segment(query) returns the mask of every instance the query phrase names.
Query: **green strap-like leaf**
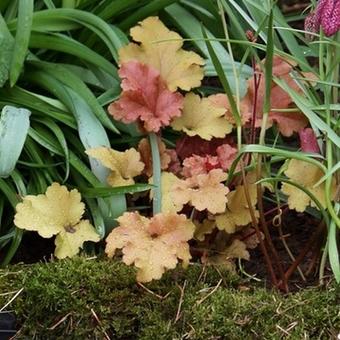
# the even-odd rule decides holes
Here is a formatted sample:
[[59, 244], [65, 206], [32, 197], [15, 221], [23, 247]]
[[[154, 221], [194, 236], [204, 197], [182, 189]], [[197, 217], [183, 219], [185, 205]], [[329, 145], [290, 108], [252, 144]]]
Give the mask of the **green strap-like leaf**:
[[0, 123], [0, 177], [8, 177], [13, 170], [23, 148], [28, 131], [30, 122], [29, 121], [30, 111], [21, 108], [17, 108], [9, 106], [5, 106], [1, 112]]
[[12, 87], [15, 84], [19, 76], [24, 63], [24, 61], [28, 51], [28, 45], [30, 37], [34, 4], [34, 0], [27, 0], [23, 1], [19, 1], [18, 15], [15, 40], [13, 53], [11, 61], [10, 70], [10, 83]]

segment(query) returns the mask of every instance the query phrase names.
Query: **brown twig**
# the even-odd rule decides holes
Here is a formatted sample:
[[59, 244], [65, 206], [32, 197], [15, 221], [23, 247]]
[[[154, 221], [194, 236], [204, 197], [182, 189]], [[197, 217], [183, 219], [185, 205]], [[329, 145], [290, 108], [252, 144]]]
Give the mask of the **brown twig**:
[[184, 293], [187, 282], [185, 279], [183, 286], [183, 287], [177, 284], [178, 288], [179, 288], [181, 293], [176, 315], [174, 323], [175, 323], [180, 319], [181, 311], [181, 307], [184, 300]]
[[305, 256], [315, 243], [318, 239], [325, 229], [325, 224], [323, 220], [318, 226], [317, 228], [304, 247], [294, 262], [289, 268], [286, 272], [285, 275], [287, 281], [294, 272]]
[[273, 266], [266, 247], [261, 235], [261, 231], [260, 231], [255, 213], [252, 208], [252, 205], [247, 183], [244, 167], [243, 160], [240, 160], [240, 164], [241, 170], [244, 186], [244, 191], [252, 221], [252, 225], [255, 230], [258, 239], [260, 243], [260, 247], [263, 255], [264, 256], [267, 267], [274, 285], [277, 285], [278, 282], [274, 271]]

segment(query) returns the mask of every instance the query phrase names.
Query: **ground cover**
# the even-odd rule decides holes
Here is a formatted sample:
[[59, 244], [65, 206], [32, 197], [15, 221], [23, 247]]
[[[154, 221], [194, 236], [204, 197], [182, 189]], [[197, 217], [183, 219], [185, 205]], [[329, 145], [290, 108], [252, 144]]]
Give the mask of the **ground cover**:
[[[103, 1], [97, 4], [90, 1], [6, 1], [0, 3], [0, 229], [0, 263], [4, 269], [0, 281], [4, 289], [3, 311], [14, 308], [22, 334], [41, 336], [47, 334], [81, 336], [76, 325], [83, 324], [84, 333], [95, 327], [97, 337], [127, 338], [136, 334], [145, 338], [159, 334], [176, 338], [223, 337], [228, 328], [231, 339], [253, 335], [260, 338], [281, 337], [335, 337], [338, 329], [338, 290], [335, 284], [340, 282], [339, 245], [339, 74], [340, 4], [339, 0], [262, 2], [225, 0]], [[113, 281], [112, 292], [100, 302], [91, 294], [100, 280], [85, 279], [80, 270], [107, 281], [110, 269], [118, 275]], [[110, 299], [121, 301], [120, 290], [133, 297], [118, 305], [123, 322], [107, 307]], [[80, 253], [100, 256], [101, 260], [64, 260]], [[62, 298], [59, 294], [66, 287], [78, 286], [86, 281], [86, 288], [77, 288]], [[262, 299], [266, 302], [253, 317], [248, 314]], [[171, 315], [159, 309], [158, 302], [167, 304]], [[204, 311], [212, 319], [201, 327]], [[318, 303], [324, 308], [318, 316], [313, 314]], [[258, 280], [269, 290], [267, 294], [255, 284]], [[283, 315], [280, 304], [295, 312]], [[37, 311], [32, 319], [27, 311], [35, 305]], [[148, 317], [161, 323], [156, 327], [150, 326]], [[207, 270], [208, 280], [196, 279]], [[78, 314], [81, 308], [87, 311], [84, 320]], [[40, 289], [42, 303], [34, 304]], [[156, 311], [146, 316], [146, 305]], [[82, 297], [77, 310], [73, 300]], [[40, 318], [49, 308], [50, 318]], [[285, 293], [296, 292], [288, 297], [270, 289]], [[309, 290], [310, 285], [327, 287]], [[46, 259], [50, 264], [33, 264]], [[272, 314], [266, 327], [266, 313]], [[131, 309], [133, 314], [130, 321], [126, 315]], [[302, 302], [310, 300], [311, 310]], [[88, 309], [87, 298], [95, 307]], [[57, 279], [48, 279], [54, 271]]]

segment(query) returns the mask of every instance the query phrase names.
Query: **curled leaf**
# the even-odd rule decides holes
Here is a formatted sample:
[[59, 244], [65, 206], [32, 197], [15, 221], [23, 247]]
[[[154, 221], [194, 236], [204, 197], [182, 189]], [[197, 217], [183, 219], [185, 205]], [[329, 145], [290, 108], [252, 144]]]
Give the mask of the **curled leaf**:
[[188, 93], [184, 99], [184, 106], [182, 115], [178, 118], [175, 118], [171, 124], [171, 126], [174, 130], [183, 131], [189, 136], [193, 136], [197, 135], [206, 140], [210, 140], [214, 137], [223, 138], [232, 131], [232, 126], [225, 117], [225, 109], [217, 106], [208, 98], [201, 98], [200, 96], [193, 93]]
[[137, 280], [141, 282], [148, 282], [154, 279], [160, 279], [163, 274], [166, 270], [175, 268], [179, 260], [182, 260], [183, 265], [187, 265], [191, 257], [188, 242], [193, 236], [195, 227], [191, 221], [187, 219], [185, 215], [178, 215], [174, 213], [164, 214], [158, 214], [149, 219], [140, 215], [136, 212], [125, 213], [117, 219], [120, 224], [109, 235], [106, 240], [106, 247], [105, 251], [109, 257], [113, 257], [117, 249], [122, 249], [124, 263], [128, 265], [134, 264], [137, 269]]
[[86, 150], [86, 153], [91, 157], [96, 159], [102, 163], [106, 167], [111, 170], [111, 172], [107, 179], [108, 184], [114, 187], [117, 186], [123, 186], [130, 185], [135, 183], [133, 178], [141, 174], [144, 168], [144, 163], [141, 161], [139, 152], [136, 149], [132, 148], [129, 149], [124, 152], [117, 151], [106, 147], [99, 147]]
[[204, 74], [201, 66], [204, 64], [204, 60], [197, 54], [193, 52], [186, 51], [182, 49], [183, 39], [178, 33], [168, 30], [166, 26], [160, 21], [158, 17], [148, 17], [130, 30], [130, 34], [134, 41], [140, 43], [140, 45], [133, 43], [128, 44], [127, 46], [120, 49], [119, 54], [121, 64], [132, 60], [136, 60], [142, 63], [150, 65], [159, 72], [161, 77], [165, 82], [170, 91], [176, 91], [178, 87], [183, 90], [188, 91], [192, 88], [200, 86]]

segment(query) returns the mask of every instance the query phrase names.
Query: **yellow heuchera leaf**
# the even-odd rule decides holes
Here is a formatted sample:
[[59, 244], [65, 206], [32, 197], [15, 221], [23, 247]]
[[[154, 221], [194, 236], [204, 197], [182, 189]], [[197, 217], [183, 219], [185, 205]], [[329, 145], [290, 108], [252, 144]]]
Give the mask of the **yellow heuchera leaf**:
[[93, 227], [88, 220], [85, 221], [81, 221], [73, 227], [69, 227], [62, 231], [56, 236], [55, 243], [56, 247], [55, 252], [55, 256], [60, 259], [73, 256], [77, 254], [85, 241], [99, 242], [99, 236]]
[[14, 223], [18, 228], [38, 232], [41, 237], [48, 238], [57, 235], [55, 242], [57, 247], [55, 253], [58, 258], [70, 257], [78, 253], [84, 241], [99, 241], [99, 236], [88, 220], [81, 220], [85, 207], [81, 201], [81, 197], [79, 193], [76, 189], [68, 191], [66, 187], [54, 182], [50, 187], [48, 187], [45, 194], [34, 196], [29, 194], [23, 198], [23, 202], [16, 205], [16, 214], [14, 219]]
[[120, 59], [120, 63], [136, 60], [153, 67], [159, 71], [162, 79], [165, 81], [170, 91], [176, 91], [178, 87], [183, 90], [188, 91], [192, 88], [200, 86], [202, 80], [204, 75], [202, 67], [204, 61], [197, 53], [186, 51], [181, 48], [183, 44], [183, 40], [181, 36], [175, 32], [171, 31], [160, 21], [158, 17], [148, 17], [130, 30], [130, 34], [134, 41], [140, 43], [140, 45], [133, 43], [128, 44], [127, 46], [120, 49], [119, 53]]
[[123, 257], [123, 262], [128, 265], [134, 264], [137, 269], [137, 280], [141, 282], [148, 282], [154, 279], [160, 279], [163, 274], [166, 270], [175, 268], [179, 259], [183, 261], [184, 267], [188, 264], [191, 257], [188, 242], [193, 236], [195, 227], [191, 221], [187, 219], [185, 215], [180, 215], [173, 213], [166, 214], [160, 213], [149, 219], [140, 215], [136, 212], [127, 212], [117, 219], [119, 226], [114, 229], [109, 235], [106, 240], [107, 243], [105, 251], [109, 257], [113, 257], [117, 249], [122, 249]]
[[141, 174], [144, 168], [144, 164], [141, 160], [140, 154], [136, 149], [132, 148], [129, 149], [124, 152], [117, 151], [106, 147], [99, 147], [86, 150], [86, 152], [89, 156], [94, 158], [101, 162], [104, 166], [111, 170], [111, 172], [107, 179], [108, 184], [114, 187], [118, 186], [122, 186], [131, 185], [135, 183], [133, 178]]
[[[230, 192], [227, 196], [228, 201], [227, 206], [227, 210], [222, 214], [216, 216], [216, 224], [219, 230], [224, 230], [230, 234], [235, 232], [237, 226], [246, 226], [252, 221], [244, 189], [244, 185], [238, 185], [236, 189]], [[256, 185], [249, 183], [248, 188], [251, 202], [253, 210], [255, 211], [256, 217], [258, 217], [258, 212], [255, 208], [257, 201], [257, 196]]]
[[232, 131], [232, 125], [225, 117], [225, 109], [217, 106], [208, 98], [201, 98], [200, 96], [193, 93], [188, 93], [184, 99], [184, 106], [182, 115], [179, 117], [174, 119], [170, 126], [175, 130], [184, 131], [187, 135], [192, 136], [197, 135], [206, 140], [210, 140], [214, 137], [219, 138], [223, 138]]
[[194, 233], [195, 239], [196, 239], [200, 241], [204, 241], [205, 237], [205, 235], [210, 234], [211, 234], [214, 229], [215, 229], [216, 225], [215, 221], [214, 221], [206, 219], [201, 223], [197, 222], [194, 223], [196, 227], [195, 234]]
[[[290, 180], [302, 186], [310, 191], [319, 201], [324, 208], [326, 206], [325, 191], [325, 183], [322, 183], [316, 187], [313, 186], [323, 177], [324, 173], [317, 166], [307, 162], [295, 159], [291, 159], [288, 164], [288, 168], [284, 173]], [[286, 183], [283, 183], [281, 188], [282, 192], [288, 196], [288, 204], [290, 209], [294, 209], [299, 212], [304, 212], [308, 205], [315, 207], [316, 206], [307, 194], [298, 188]], [[333, 177], [331, 191], [331, 199], [333, 199], [336, 191], [336, 183]]]
[[[167, 213], [172, 213], [179, 212], [183, 207], [190, 199], [190, 193], [187, 189], [187, 186], [185, 182], [172, 173], [164, 171], [161, 174], [161, 180], [162, 202], [162, 212]], [[174, 190], [174, 188], [181, 190], [181, 194], [179, 196], [177, 190]], [[153, 178], [148, 179], [150, 184], [153, 184]], [[152, 199], [152, 189], [150, 193]]]

